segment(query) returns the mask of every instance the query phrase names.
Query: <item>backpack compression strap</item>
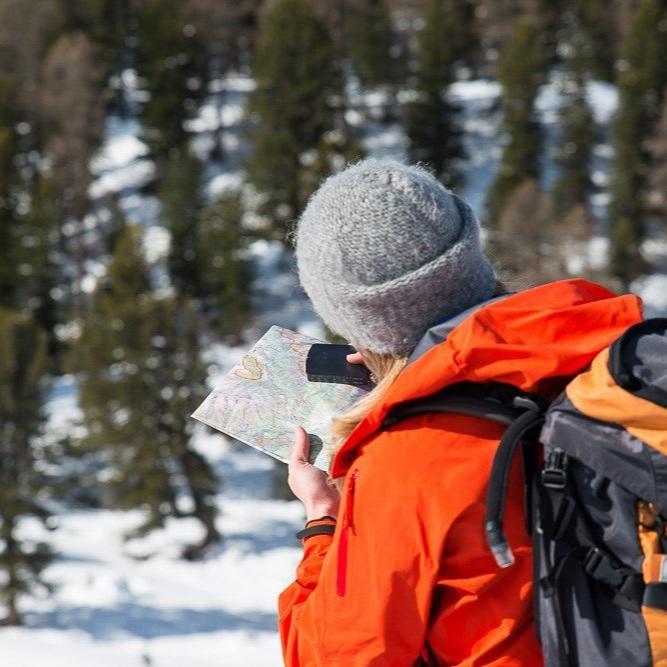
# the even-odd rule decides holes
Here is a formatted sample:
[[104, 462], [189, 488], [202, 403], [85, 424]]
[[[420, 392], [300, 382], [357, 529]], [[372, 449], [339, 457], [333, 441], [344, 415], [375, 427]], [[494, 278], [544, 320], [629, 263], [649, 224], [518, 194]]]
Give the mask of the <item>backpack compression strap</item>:
[[[542, 397], [523, 393], [514, 386], [502, 383], [481, 383], [461, 382], [429, 396], [400, 404], [394, 407], [385, 418], [382, 425], [386, 429], [406, 418], [430, 412], [440, 412], [455, 413], [484, 418], [508, 426], [495, 453], [489, 483], [484, 525], [488, 545], [500, 567], [507, 567], [515, 561], [503, 530], [503, 519], [508, 488], [509, 474], [518, 443], [536, 443], [535, 436], [544, 421], [544, 413], [549, 403]], [[534, 469], [532, 465], [533, 457], [524, 448], [524, 480], [526, 497], [527, 521], [529, 526], [528, 511], [530, 504], [530, 482]]]

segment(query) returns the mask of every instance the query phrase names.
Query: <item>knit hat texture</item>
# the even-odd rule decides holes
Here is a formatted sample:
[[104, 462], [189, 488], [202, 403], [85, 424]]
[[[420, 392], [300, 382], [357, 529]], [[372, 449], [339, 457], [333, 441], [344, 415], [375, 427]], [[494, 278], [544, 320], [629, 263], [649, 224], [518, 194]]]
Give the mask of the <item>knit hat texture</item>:
[[311, 196], [298, 222], [295, 234], [296, 255], [299, 278], [317, 313], [331, 330], [342, 336], [354, 346], [397, 356], [408, 355], [429, 327], [445, 318], [491, 297], [495, 287], [495, 274], [480, 245], [478, 218], [465, 201], [444, 186], [426, 169], [417, 165], [405, 165], [393, 159], [368, 158], [349, 165], [342, 171], [327, 178]]

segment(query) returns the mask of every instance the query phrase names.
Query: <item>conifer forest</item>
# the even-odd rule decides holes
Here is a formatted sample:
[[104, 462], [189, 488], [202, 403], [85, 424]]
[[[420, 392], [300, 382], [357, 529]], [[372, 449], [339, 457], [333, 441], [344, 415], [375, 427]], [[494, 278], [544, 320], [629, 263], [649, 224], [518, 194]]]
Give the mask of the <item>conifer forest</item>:
[[192, 667], [281, 665], [274, 598], [292, 580], [301, 550], [293, 532], [303, 526], [303, 511], [286, 486], [286, 467], [197, 423], [189, 416], [225, 373], [272, 324], [323, 338], [332, 336], [312, 312], [298, 283], [290, 234], [308, 199], [325, 177], [368, 155], [424, 163], [441, 182], [470, 201], [482, 224], [485, 247], [506, 284], [516, 289], [576, 275], [642, 296], [647, 314], [667, 314], [667, 0], [0, 0], [0, 662], [4, 666]]

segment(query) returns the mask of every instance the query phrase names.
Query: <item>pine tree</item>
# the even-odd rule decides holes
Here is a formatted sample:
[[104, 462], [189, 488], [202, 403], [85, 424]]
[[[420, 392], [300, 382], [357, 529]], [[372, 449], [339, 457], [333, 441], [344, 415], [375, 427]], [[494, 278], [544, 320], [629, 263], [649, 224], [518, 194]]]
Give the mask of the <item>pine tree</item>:
[[357, 0], [351, 3], [346, 13], [346, 33], [349, 55], [362, 85], [369, 87], [374, 87], [379, 85], [397, 83], [398, 63], [391, 50], [395, 42], [391, 16], [384, 0]]
[[178, 0], [141, 0], [138, 5], [137, 16], [137, 30], [138, 42], [136, 58], [137, 72], [143, 80], [150, 97], [144, 104], [140, 114], [144, 130], [144, 138], [160, 164], [165, 159], [172, 147], [184, 145], [188, 135], [184, 123], [195, 115], [206, 93], [208, 66], [205, 47], [191, 24], [186, 24], [183, 14], [183, 3]]
[[201, 191], [202, 167], [200, 160], [185, 146], [171, 149], [165, 168], [159, 194], [162, 203], [163, 219], [171, 234], [171, 240], [168, 258], [168, 267], [172, 283], [178, 293], [194, 296], [200, 294], [200, 266], [197, 254], [198, 249], [197, 240], [198, 234], [197, 230], [203, 206], [203, 196]]
[[169, 517], [194, 516], [201, 522], [205, 533], [202, 543], [186, 548], [185, 557], [196, 557], [219, 538], [214, 522], [217, 481], [209, 465], [191, 446], [193, 422], [188, 417], [205, 395], [205, 371], [199, 358], [196, 309], [188, 299], [180, 296], [162, 301], [151, 295], [139, 230], [129, 225], [119, 239], [109, 269], [108, 284], [96, 293], [78, 347], [81, 351], [80, 372], [80, 399], [88, 432], [88, 448], [108, 451], [111, 472], [110, 485], [116, 507], [144, 509], [145, 521], [131, 536], [137, 536], [162, 526]]
[[650, 149], [652, 161], [650, 175], [650, 185], [653, 191], [654, 199], [654, 203], [653, 208], [663, 223], [667, 223], [667, 90], [663, 92], [663, 104], [659, 122], [657, 126], [656, 131], [650, 143]]
[[17, 150], [17, 142], [16, 129], [17, 118], [16, 109], [12, 101], [16, 92], [16, 87], [9, 77], [0, 77], [0, 307], [12, 308], [16, 303], [16, 292], [18, 279], [13, 260], [13, 246], [15, 234], [14, 229], [16, 217], [16, 203], [18, 174], [14, 163]]
[[251, 284], [253, 276], [252, 265], [247, 255], [248, 237], [242, 225], [243, 209], [240, 193], [236, 191], [225, 191], [204, 211], [198, 232], [198, 249], [197, 253], [202, 279], [202, 292], [212, 304], [216, 314], [214, 325], [216, 331], [232, 345], [241, 344], [244, 325], [248, 323], [251, 311]]
[[606, 0], [575, 0], [572, 5], [572, 11], [577, 22], [591, 47], [582, 57], [586, 59], [586, 67], [594, 77], [611, 83], [614, 79], [614, 64], [616, 60], [618, 43], [614, 21], [614, 11], [610, 11], [610, 3]]
[[454, 80], [453, 65], [455, 54], [450, 37], [456, 30], [451, 21], [450, 9], [448, 0], [427, 0], [424, 17], [425, 24], [419, 35], [418, 67], [415, 87], [418, 98], [407, 106], [407, 133], [410, 141], [409, 152], [411, 161], [425, 162], [433, 169], [437, 177], [450, 188], [461, 183], [462, 175], [455, 161], [463, 157], [462, 133], [459, 127], [461, 107], [446, 100], [447, 89]]
[[42, 177], [35, 183], [29, 209], [17, 219], [15, 237], [12, 244], [14, 249], [12, 268], [21, 277], [16, 292], [22, 308], [33, 315], [37, 323], [46, 334], [48, 355], [54, 363], [53, 370], [58, 372], [60, 348], [55, 330], [61, 316], [55, 294], [58, 288], [59, 268], [56, 253], [58, 231], [62, 223], [62, 205], [59, 191], [52, 182]]
[[51, 560], [52, 552], [45, 543], [25, 537], [19, 530], [20, 521], [27, 516], [36, 517], [47, 525], [49, 514], [41, 499], [47, 484], [37, 465], [38, 453], [36, 441], [43, 431], [45, 416], [42, 408], [45, 385], [46, 360], [44, 336], [29, 315], [2, 308], [0, 314], [0, 446], [0, 572], [0, 599], [5, 607], [5, 618], [0, 624], [15, 625], [22, 621], [17, 605], [20, 596], [40, 588], [49, 588], [41, 573]]
[[248, 54], [256, 38], [259, 0], [187, 0], [184, 4], [184, 14], [187, 22], [193, 26], [203, 46], [206, 50], [209, 70], [208, 77], [211, 82], [215, 82], [215, 88], [211, 90], [218, 126], [212, 130], [213, 143], [209, 154], [210, 160], [223, 160], [223, 132], [222, 121], [227, 92], [223, 80], [225, 73], [231, 70], [237, 71], [245, 66]]
[[662, 93], [667, 75], [664, 65], [667, 55], [667, 16], [657, 0], [643, 0], [633, 16], [622, 51], [618, 74], [619, 107], [612, 124], [612, 139], [615, 153], [611, 171], [609, 217], [611, 236], [610, 270], [625, 286], [648, 267], [639, 250], [645, 234], [645, 197], [647, 193], [647, 175], [650, 158], [647, 142], [658, 117]]
[[177, 501], [176, 517], [193, 516], [203, 525], [204, 535], [200, 542], [186, 547], [182, 553], [185, 558], [196, 559], [204, 555], [209, 546], [219, 541], [220, 535], [215, 525], [217, 513], [216, 498], [218, 483], [215, 473], [204, 457], [192, 445], [194, 422], [189, 416], [207, 393], [205, 383], [206, 372], [199, 355], [198, 334], [199, 320], [194, 303], [183, 296], [155, 301], [152, 310], [151, 324], [152, 342], [155, 349], [155, 369], [148, 374], [150, 395], [153, 400], [152, 409], [155, 436], [168, 450], [172, 472], [171, 481], [177, 500], [184, 499], [187, 506], [184, 510]]
[[279, 0], [268, 10], [252, 65], [252, 74], [257, 86], [248, 102], [248, 113], [255, 126], [252, 133], [254, 148], [247, 165], [249, 180], [264, 199], [258, 208], [274, 225], [277, 235], [282, 238], [290, 223], [299, 213], [311, 191], [310, 186], [304, 186], [304, 173], [308, 170], [302, 159], [303, 153], [316, 148], [322, 135], [334, 127], [333, 97], [341, 87], [332, 40], [326, 27], [307, 0]]
[[509, 195], [520, 182], [527, 178], [539, 178], [539, 158], [541, 143], [541, 132], [535, 109], [535, 102], [539, 87], [543, 81], [543, 63], [539, 48], [538, 36], [531, 21], [522, 18], [516, 26], [513, 38], [502, 53], [499, 65], [499, 79], [503, 88], [502, 97], [503, 119], [502, 126], [505, 139], [499, 171], [487, 195], [485, 220], [488, 226], [494, 227]]
[[588, 205], [588, 198], [593, 188], [593, 184], [590, 174], [590, 164], [597, 133], [594, 118], [586, 97], [587, 71], [587, 64], [590, 60], [589, 53], [589, 43], [584, 35], [574, 23], [571, 28], [565, 74], [562, 83], [558, 125], [563, 129], [555, 159], [558, 170], [558, 176], [553, 188], [553, 196], [556, 215], [562, 216], [577, 204]]

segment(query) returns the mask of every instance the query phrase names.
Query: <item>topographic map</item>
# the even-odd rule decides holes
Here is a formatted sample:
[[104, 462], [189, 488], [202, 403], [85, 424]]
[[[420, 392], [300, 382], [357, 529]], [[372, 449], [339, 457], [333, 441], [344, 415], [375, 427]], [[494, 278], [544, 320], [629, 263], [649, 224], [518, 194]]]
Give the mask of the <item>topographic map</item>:
[[288, 461], [296, 426], [302, 426], [310, 436], [310, 461], [318, 468], [327, 471], [332, 451], [332, 439], [329, 432], [331, 418], [347, 409], [368, 391], [349, 385], [307, 381], [305, 370], [306, 358], [311, 345], [322, 341], [274, 325], [223, 379], [191, 416], [196, 419], [242, 442], [258, 449], [284, 462]]

